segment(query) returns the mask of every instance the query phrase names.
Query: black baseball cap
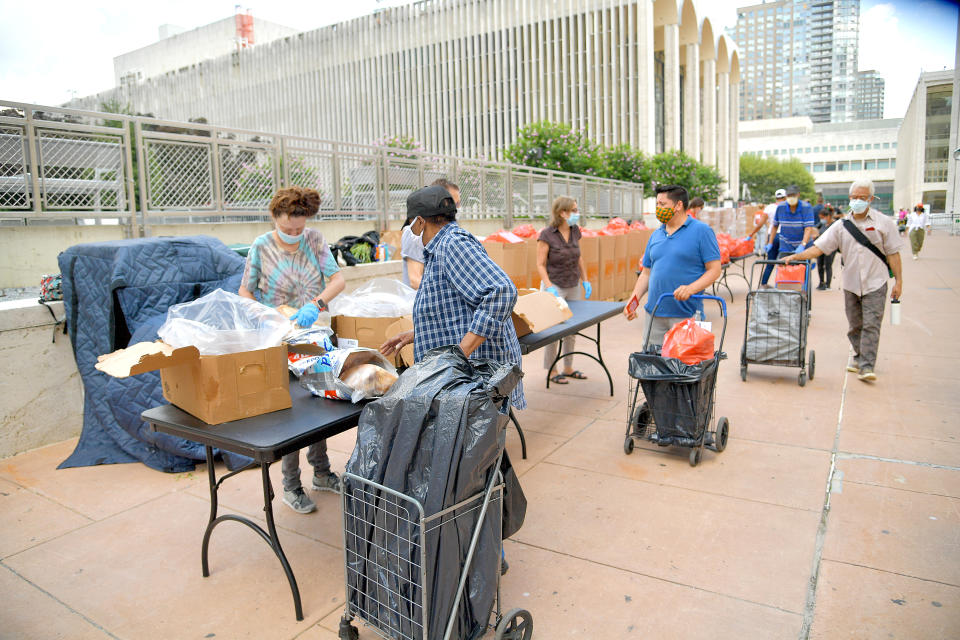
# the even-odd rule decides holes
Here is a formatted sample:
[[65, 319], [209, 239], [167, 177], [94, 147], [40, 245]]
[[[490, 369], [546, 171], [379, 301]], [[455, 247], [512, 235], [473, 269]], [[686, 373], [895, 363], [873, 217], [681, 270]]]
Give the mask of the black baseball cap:
[[425, 218], [436, 216], [446, 216], [452, 219], [458, 211], [454, 200], [447, 189], [442, 186], [436, 185], [426, 187], [413, 192], [407, 197], [407, 221], [411, 220], [419, 216]]
[[799, 187], [795, 185], [790, 185], [786, 190], [786, 194], [789, 195], [798, 195], [800, 190], [799, 191]]

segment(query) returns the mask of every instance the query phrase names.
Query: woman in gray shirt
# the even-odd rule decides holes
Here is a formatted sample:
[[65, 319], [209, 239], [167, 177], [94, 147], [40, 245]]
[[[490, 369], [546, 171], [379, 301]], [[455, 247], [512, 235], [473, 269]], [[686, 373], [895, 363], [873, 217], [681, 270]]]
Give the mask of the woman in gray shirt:
[[[551, 225], [542, 230], [538, 238], [537, 266], [542, 282], [542, 289], [566, 300], [582, 300], [591, 296], [592, 286], [587, 280], [586, 268], [580, 252], [579, 242], [581, 235], [577, 202], [570, 197], [560, 196], [552, 204]], [[581, 380], [586, 379], [585, 375], [573, 369], [572, 356], [563, 357], [564, 370], [550, 377], [552, 383], [567, 384], [566, 378]], [[544, 349], [544, 368], [550, 368], [557, 355], [557, 342]], [[574, 350], [575, 336], [563, 338], [563, 354]]]

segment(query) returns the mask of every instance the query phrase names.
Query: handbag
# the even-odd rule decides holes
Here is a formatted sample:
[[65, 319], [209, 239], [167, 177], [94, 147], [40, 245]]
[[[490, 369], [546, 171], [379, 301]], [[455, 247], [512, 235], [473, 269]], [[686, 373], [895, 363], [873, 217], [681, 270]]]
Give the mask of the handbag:
[[853, 237], [856, 241], [868, 249], [876, 256], [880, 259], [887, 268], [888, 276], [892, 278], [894, 275], [887, 259], [880, 249], [867, 238], [852, 221], [844, 218], [843, 223], [844, 227]]

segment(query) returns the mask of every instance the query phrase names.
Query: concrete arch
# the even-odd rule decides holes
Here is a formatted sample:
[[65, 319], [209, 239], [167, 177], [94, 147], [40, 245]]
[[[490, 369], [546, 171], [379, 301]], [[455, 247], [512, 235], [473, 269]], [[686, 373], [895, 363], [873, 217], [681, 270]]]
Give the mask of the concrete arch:
[[740, 83], [740, 67], [738, 50], [733, 50], [731, 54], [730, 63], [730, 83]]
[[693, 0], [684, 0], [680, 15], [680, 44], [682, 45], [699, 43], [699, 36], [698, 21], [694, 5]]
[[730, 60], [726, 36], [721, 34], [717, 41], [717, 73], [730, 72]]
[[677, 4], [677, 0], [654, 0], [654, 21], [653, 23], [654, 27], [661, 27], [667, 24], [678, 24], [680, 21], [680, 15]]
[[714, 38], [712, 24], [709, 19], [705, 17], [701, 25], [700, 32], [700, 60], [712, 60], [716, 58], [716, 43]]

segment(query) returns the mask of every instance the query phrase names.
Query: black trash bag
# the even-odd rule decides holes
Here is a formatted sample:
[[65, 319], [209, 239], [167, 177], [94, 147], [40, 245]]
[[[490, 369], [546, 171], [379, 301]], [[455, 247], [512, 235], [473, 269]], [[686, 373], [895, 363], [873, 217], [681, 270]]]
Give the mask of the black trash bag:
[[365, 233], [361, 236], [345, 236], [330, 246], [332, 252], [335, 258], [339, 255], [347, 266], [353, 266], [362, 262], [351, 251], [356, 244], [364, 244], [368, 245], [371, 258], [368, 262], [372, 262], [375, 255], [376, 246], [380, 241], [379, 232], [372, 230]]
[[[366, 405], [360, 417], [356, 447], [346, 467], [347, 472], [393, 489], [418, 501], [428, 517], [484, 491], [504, 447], [509, 395], [523, 375], [517, 366], [466, 358], [458, 346], [446, 346], [429, 351], [422, 360], [406, 370], [385, 396]], [[420, 515], [409, 501], [344, 479], [347, 570], [350, 601], [364, 618], [405, 637], [442, 638], [449, 618], [461, 572], [479, 516], [480, 499], [430, 524], [424, 536], [415, 526]], [[484, 635], [496, 594], [502, 531], [513, 533], [522, 525], [526, 503], [505, 453], [501, 466], [506, 484], [504, 497], [505, 521], [501, 524], [499, 492], [494, 494], [485, 516], [454, 627], [453, 637], [471, 639]], [[419, 584], [429, 586], [428, 634], [422, 634]]]
[[690, 447], [698, 444], [710, 420], [711, 405], [718, 367], [718, 358], [712, 358], [695, 365], [688, 365], [675, 358], [666, 358], [653, 353], [632, 353], [629, 360], [629, 375], [639, 381], [656, 426], [658, 443], [664, 446], [672, 444]]

